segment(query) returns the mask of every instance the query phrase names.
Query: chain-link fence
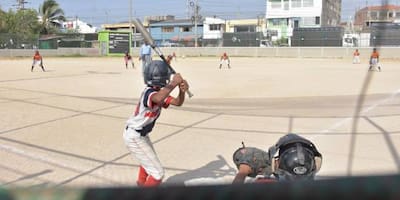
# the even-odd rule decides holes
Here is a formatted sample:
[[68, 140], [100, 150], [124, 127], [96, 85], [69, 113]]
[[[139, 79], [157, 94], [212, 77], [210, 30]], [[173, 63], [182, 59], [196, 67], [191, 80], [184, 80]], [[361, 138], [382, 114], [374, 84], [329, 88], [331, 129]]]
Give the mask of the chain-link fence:
[[0, 34], [0, 49], [28, 49], [37, 48], [39, 36], [37, 35], [28, 36], [23, 34], [22, 34], [1, 33]]
[[95, 47], [98, 43], [98, 39], [97, 34], [87, 34], [69, 33], [64, 34], [44, 35], [38, 35], [28, 36], [21, 34], [0, 34], [0, 49], [37, 49], [35, 48], [44, 49], [70, 48], [90, 48]]

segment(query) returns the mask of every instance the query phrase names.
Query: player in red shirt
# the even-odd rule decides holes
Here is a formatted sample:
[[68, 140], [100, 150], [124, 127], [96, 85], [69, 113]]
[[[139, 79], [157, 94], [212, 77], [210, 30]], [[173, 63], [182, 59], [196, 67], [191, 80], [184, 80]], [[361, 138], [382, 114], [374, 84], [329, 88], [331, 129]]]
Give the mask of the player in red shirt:
[[45, 72], [45, 70], [43, 64], [43, 59], [38, 50], [37, 51], [36, 49], [35, 54], [33, 57], [33, 61], [31, 69], [31, 73], [33, 70], [35, 65], [39, 65], [42, 69], [43, 72]]
[[360, 62], [360, 54], [358, 49], [357, 48], [353, 54], [353, 64], [359, 64]]
[[132, 66], [133, 69], [134, 67], [134, 63], [131, 56], [128, 51], [126, 51], [124, 57], [124, 58], [126, 69], [128, 69], [128, 63], [130, 62]]
[[376, 48], [373, 48], [373, 52], [371, 54], [370, 58], [370, 62], [369, 71], [373, 70], [371, 69], [374, 68], [378, 68], [378, 69], [380, 73], [381, 69], [379, 62], [379, 56], [380, 56]]
[[226, 52], [220, 57], [220, 64], [219, 66], [220, 70], [223, 64], [224, 63], [226, 63], [229, 69], [231, 68], [230, 65], [230, 61], [229, 57]]

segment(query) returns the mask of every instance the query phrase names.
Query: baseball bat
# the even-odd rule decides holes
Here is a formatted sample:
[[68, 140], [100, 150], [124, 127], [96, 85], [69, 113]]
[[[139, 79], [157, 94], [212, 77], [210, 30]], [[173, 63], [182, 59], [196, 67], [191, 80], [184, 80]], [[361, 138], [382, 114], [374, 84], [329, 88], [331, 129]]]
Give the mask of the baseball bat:
[[[176, 72], [170, 65], [166, 60], [166, 59], [162, 52], [159, 48], [155, 43], [149, 32], [147, 31], [139, 19], [135, 19], [134, 18], [133, 23], [136, 28], [142, 35], [144, 39], [152, 48], [167, 65], [172, 74], [176, 74]], [[194, 94], [187, 90], [187, 93], [189, 97], [190, 99]]]

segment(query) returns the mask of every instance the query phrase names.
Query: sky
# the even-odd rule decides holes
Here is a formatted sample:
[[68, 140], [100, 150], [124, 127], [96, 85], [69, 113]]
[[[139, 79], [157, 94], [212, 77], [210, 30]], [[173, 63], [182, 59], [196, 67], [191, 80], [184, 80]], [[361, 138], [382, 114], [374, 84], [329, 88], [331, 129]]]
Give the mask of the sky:
[[[159, 15], [173, 15], [177, 18], [188, 18], [191, 14], [191, 7], [187, 5], [188, 0], [86, 0], [56, 0], [64, 11], [66, 17], [71, 18], [76, 17], [99, 28], [103, 23], [110, 23], [125, 22], [129, 21], [130, 8], [130, 1], [132, 1], [132, 17], [143, 19], [144, 16]], [[266, 0], [197, 0], [198, 4], [200, 7], [200, 15], [205, 17], [214, 16], [225, 19], [252, 18], [257, 18], [257, 16], [264, 16]], [[386, 2], [398, 5], [400, 5], [400, 0], [342, 0], [342, 20], [347, 21], [353, 16], [356, 9], [364, 7], [367, 5], [380, 5]], [[16, 0], [0, 0], [0, 7], [4, 10], [15, 9]], [[43, 3], [43, 0], [24, 0], [28, 2], [24, 7], [31, 8], [38, 10], [39, 6]], [[196, 0], [189, 0], [193, 2]]]

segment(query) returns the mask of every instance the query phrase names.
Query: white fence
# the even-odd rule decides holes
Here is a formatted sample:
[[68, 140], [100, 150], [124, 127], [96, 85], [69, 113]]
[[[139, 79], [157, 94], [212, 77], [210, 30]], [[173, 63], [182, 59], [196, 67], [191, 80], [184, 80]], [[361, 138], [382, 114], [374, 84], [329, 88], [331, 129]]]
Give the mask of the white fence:
[[[196, 57], [202, 56], [215, 57], [215, 56], [220, 57], [225, 51], [229, 56], [236, 57], [276, 57], [299, 58], [351, 58], [356, 48], [348, 47], [196, 47], [167, 47], [161, 49], [164, 55], [172, 54], [174, 51], [177, 56]], [[60, 48], [59, 49], [49, 50], [40, 50], [40, 53], [44, 56], [102, 56], [99, 48]], [[18, 49], [0, 49], [0, 57], [30, 57], [34, 55], [34, 50]], [[400, 47], [382, 47], [378, 48], [382, 59], [400, 59]], [[358, 48], [362, 58], [368, 58], [372, 51], [372, 47], [361, 47]], [[136, 57], [139, 53], [139, 48], [132, 48], [132, 55]]]

